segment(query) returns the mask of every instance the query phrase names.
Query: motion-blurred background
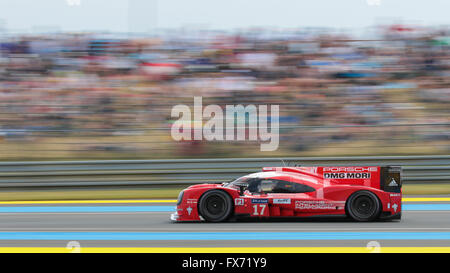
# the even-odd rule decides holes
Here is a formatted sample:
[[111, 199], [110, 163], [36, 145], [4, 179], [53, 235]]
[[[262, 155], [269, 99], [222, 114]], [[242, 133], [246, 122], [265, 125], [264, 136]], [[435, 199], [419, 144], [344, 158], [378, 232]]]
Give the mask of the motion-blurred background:
[[[424, 4], [419, 1], [324, 1], [289, 1], [277, 4], [267, 1], [248, 1], [240, 6], [238, 2], [208, 4], [204, 1], [109, 1], [65, 0], [31, 1], [2, 1], [0, 14], [0, 161], [47, 160], [213, 158], [315, 156], [448, 155], [450, 146], [450, 87], [450, 30], [446, 13], [450, 5], [444, 1], [431, 1], [426, 6], [428, 13], [421, 13], [416, 10]], [[170, 128], [174, 120], [170, 116], [172, 107], [178, 104], [193, 105], [193, 96], [203, 96], [203, 104], [280, 104], [280, 145], [276, 152], [261, 152], [257, 142], [221, 142], [193, 141], [175, 142], [170, 136]]]

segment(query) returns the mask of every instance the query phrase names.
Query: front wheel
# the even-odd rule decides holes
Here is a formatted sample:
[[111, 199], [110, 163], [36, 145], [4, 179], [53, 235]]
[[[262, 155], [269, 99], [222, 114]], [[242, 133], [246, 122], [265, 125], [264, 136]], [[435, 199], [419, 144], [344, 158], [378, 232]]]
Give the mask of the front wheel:
[[225, 220], [229, 218], [232, 213], [233, 207], [232, 198], [225, 192], [221, 190], [211, 190], [204, 193], [199, 202], [199, 213], [206, 221], [211, 222], [220, 222]]
[[381, 205], [379, 200], [375, 194], [369, 191], [358, 191], [350, 196], [346, 203], [346, 210], [348, 215], [353, 219], [357, 221], [363, 222], [372, 221], [376, 219], [379, 215], [381, 211]]

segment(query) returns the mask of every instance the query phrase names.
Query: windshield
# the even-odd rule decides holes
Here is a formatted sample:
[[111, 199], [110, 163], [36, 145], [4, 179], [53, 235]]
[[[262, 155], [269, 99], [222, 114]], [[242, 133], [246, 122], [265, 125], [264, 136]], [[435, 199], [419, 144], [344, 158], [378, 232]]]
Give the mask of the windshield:
[[248, 186], [248, 181], [250, 180], [249, 178], [244, 176], [245, 177], [241, 177], [234, 180], [230, 182], [227, 182], [227, 186], [236, 186], [243, 185], [247, 184]]
[[251, 177], [241, 177], [233, 181], [226, 185], [228, 187], [234, 187], [245, 186], [243, 187], [251, 192], [260, 192], [260, 187], [259, 189], [261, 178]]
[[267, 177], [249, 176], [244, 176], [226, 184], [227, 187], [237, 187], [244, 186], [245, 189], [252, 193], [299, 193], [312, 192], [316, 190], [312, 187], [301, 183], [295, 183], [281, 179], [276, 179]]
[[226, 186], [238, 186], [243, 185], [250, 186], [253, 184], [257, 184], [262, 180], [260, 179], [265, 179], [271, 177], [273, 177], [275, 173], [273, 172], [257, 172], [259, 173], [254, 173], [240, 177], [230, 182], [225, 183]]

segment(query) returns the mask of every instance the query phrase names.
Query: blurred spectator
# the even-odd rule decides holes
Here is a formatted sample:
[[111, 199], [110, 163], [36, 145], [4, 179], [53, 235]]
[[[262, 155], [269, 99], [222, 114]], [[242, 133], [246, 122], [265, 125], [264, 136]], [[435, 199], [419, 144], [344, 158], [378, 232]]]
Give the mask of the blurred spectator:
[[194, 95], [204, 97], [204, 104], [280, 104], [280, 150], [271, 154], [290, 155], [321, 155], [390, 153], [448, 153], [450, 145], [449, 138], [450, 69], [449, 36], [441, 29], [421, 29], [416, 33], [412, 27], [396, 25], [386, 28], [377, 40], [360, 41], [332, 33], [302, 34], [289, 33], [285, 38], [249, 32], [241, 35], [208, 32], [208, 36], [201, 39], [154, 37], [134, 39], [107, 39], [90, 34], [70, 34], [12, 37], [0, 40], [0, 137], [1, 159], [22, 158], [133, 157], [216, 156], [234, 156], [267, 155], [259, 152], [258, 146], [247, 142], [219, 143], [186, 142], [176, 143], [170, 139], [171, 108], [179, 103], [192, 104]]

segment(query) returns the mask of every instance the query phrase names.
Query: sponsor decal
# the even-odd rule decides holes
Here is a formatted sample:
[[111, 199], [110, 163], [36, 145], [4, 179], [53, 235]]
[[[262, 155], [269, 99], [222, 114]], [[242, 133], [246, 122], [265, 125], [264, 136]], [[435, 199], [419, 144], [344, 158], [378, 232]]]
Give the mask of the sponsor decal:
[[252, 199], [252, 204], [263, 204], [268, 203], [268, 199]]
[[273, 199], [273, 204], [291, 204], [291, 199]]
[[244, 204], [244, 199], [242, 198], [235, 198], [235, 205], [238, 206], [243, 206]]
[[325, 178], [323, 179], [370, 179], [371, 175], [371, 174], [367, 172], [355, 173], [345, 173], [341, 172], [343, 173], [324, 173], [323, 177]]
[[188, 204], [196, 204], [197, 202], [197, 200], [195, 199], [187, 199], [186, 202]]
[[327, 203], [323, 201], [296, 201], [295, 204], [295, 209], [336, 209], [336, 205], [331, 203]]
[[398, 197], [402, 195], [398, 193], [393, 193], [389, 195], [391, 196], [389, 197]]
[[394, 203], [394, 205], [392, 205], [392, 207], [394, 210], [395, 213], [397, 211], [398, 205]]
[[342, 167], [324, 167], [323, 170], [325, 172], [377, 172], [377, 167], [344, 167], [340, 166]]
[[398, 185], [394, 178], [392, 178], [392, 179], [388, 185], [388, 186], [393, 187], [398, 186]]

